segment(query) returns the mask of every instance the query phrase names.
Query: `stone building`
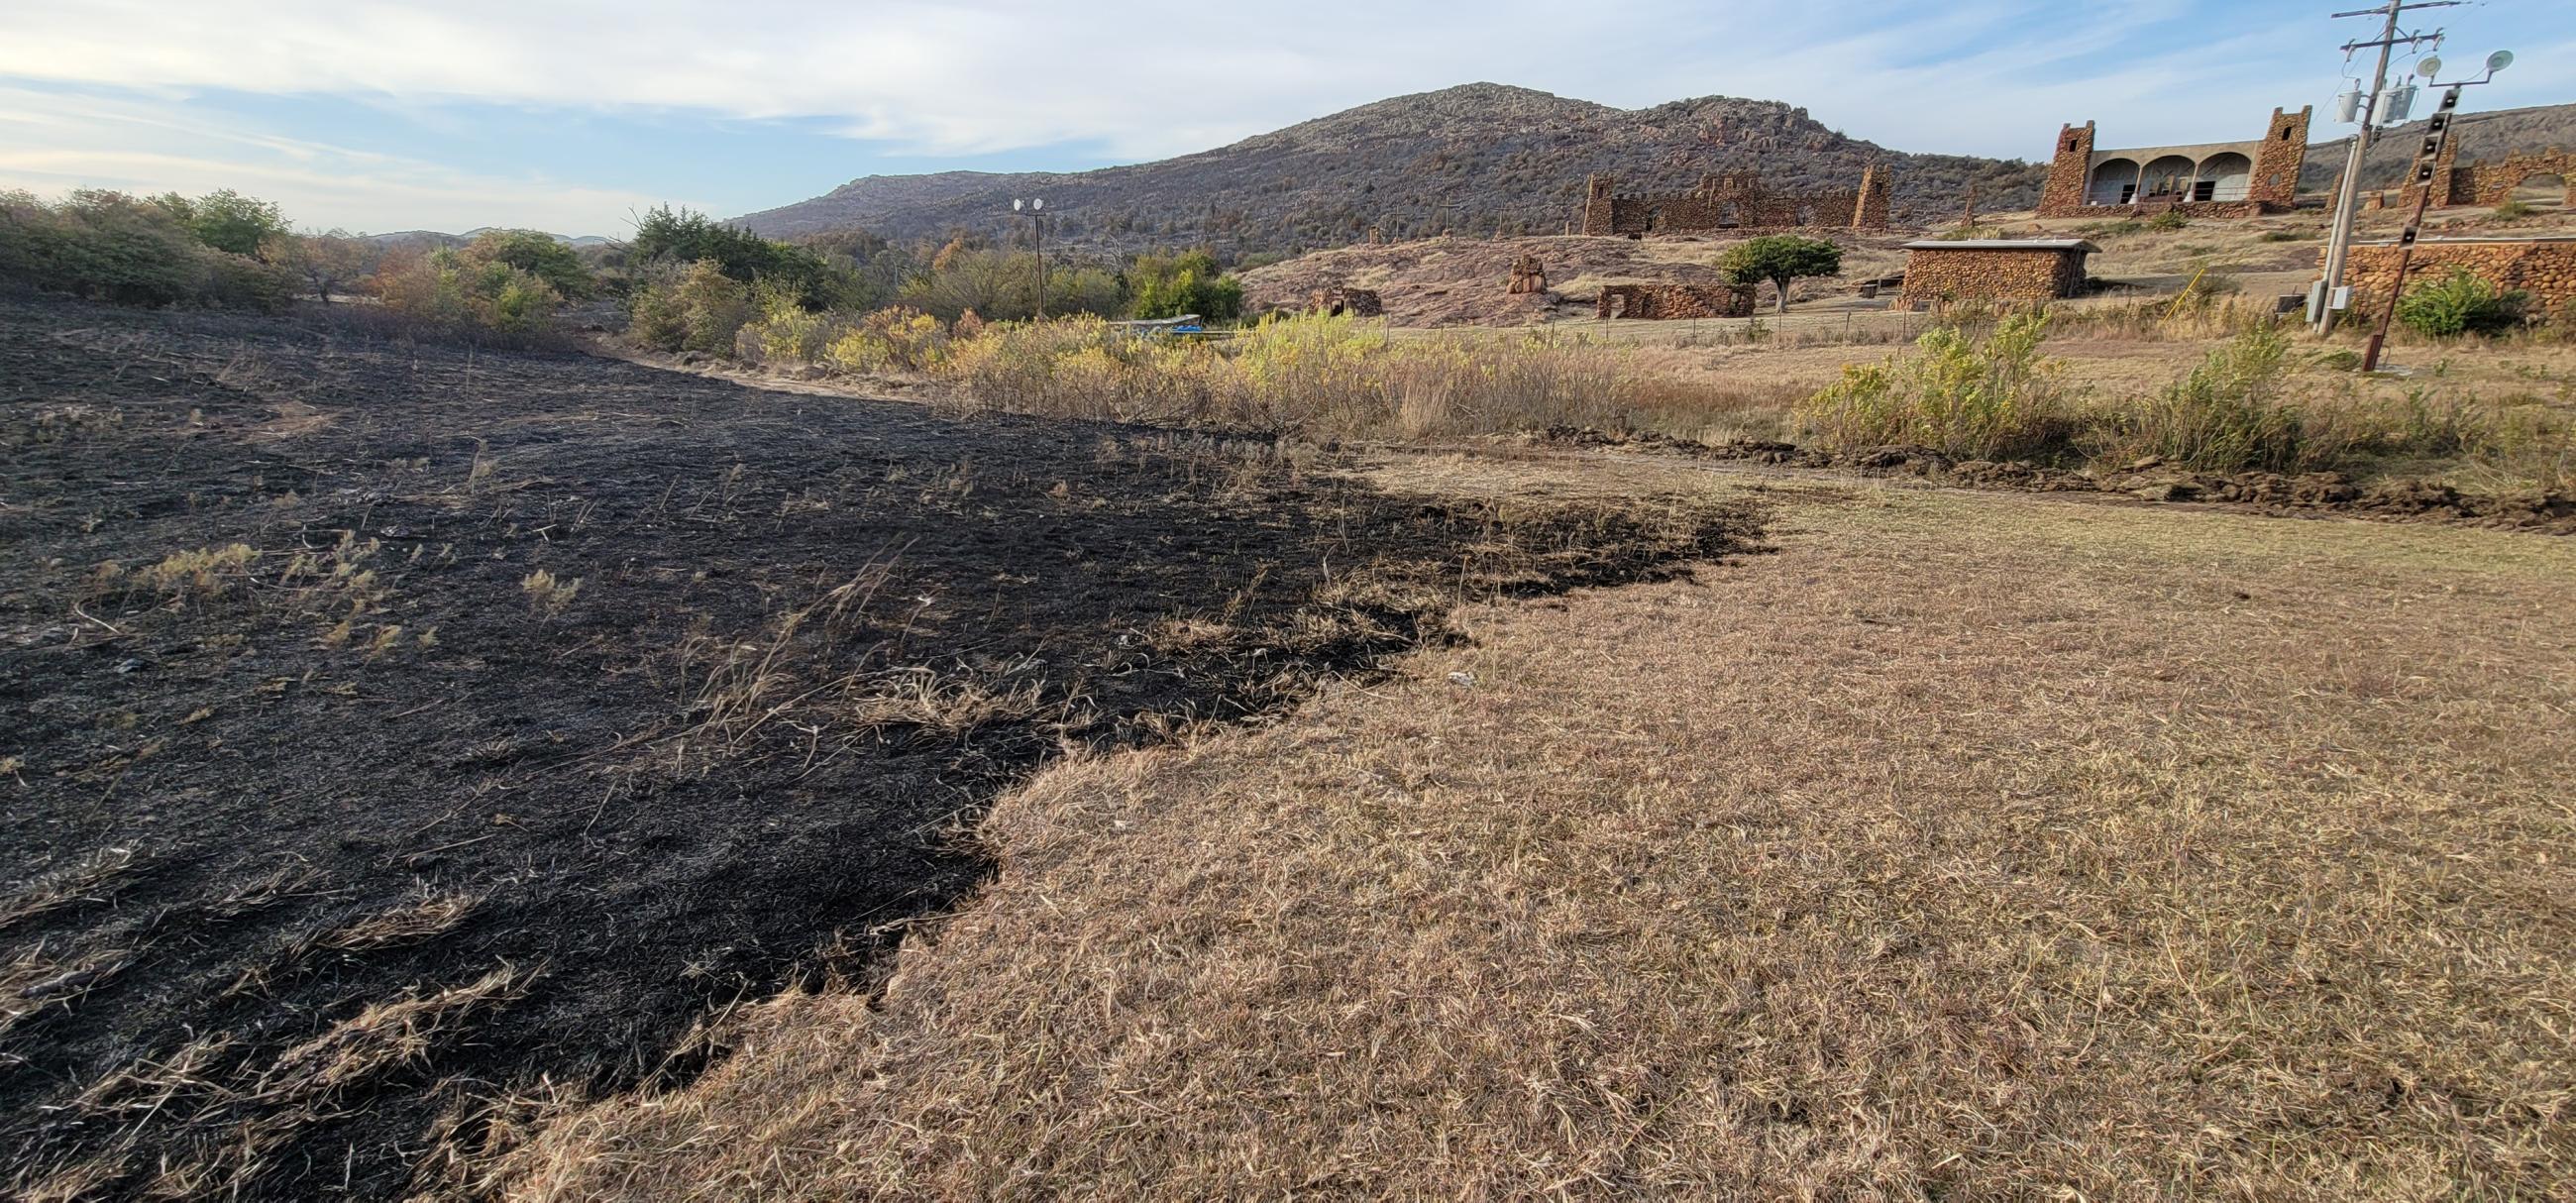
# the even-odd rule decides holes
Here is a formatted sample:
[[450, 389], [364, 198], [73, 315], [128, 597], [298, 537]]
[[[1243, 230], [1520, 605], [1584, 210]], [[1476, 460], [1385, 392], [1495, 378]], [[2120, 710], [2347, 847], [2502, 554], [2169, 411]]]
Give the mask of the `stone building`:
[[1547, 293], [1547, 284], [1544, 266], [1537, 256], [1523, 253], [1514, 260], [1507, 285], [1507, 293], [1515, 295]]
[[[2512, 153], [2493, 163], [2477, 159], [2464, 166], [2455, 163], [2461, 138], [2454, 136], [2447, 139], [2433, 167], [2431, 207], [2473, 206], [2492, 207], [2502, 204], [2529, 180], [2555, 176], [2563, 193], [2562, 204], [2576, 210], [2576, 153], [2563, 149]], [[2399, 207], [2409, 209], [2415, 204], [2418, 185], [2410, 183], [2400, 190]]]
[[1965, 300], [2043, 300], [2080, 295], [2087, 280], [2086, 257], [2100, 248], [2079, 239], [2027, 239], [2019, 240], [1931, 240], [1908, 243], [1902, 248], [1909, 252], [1901, 303], [1907, 305]]
[[1590, 177], [1580, 232], [1592, 236], [1674, 234], [1802, 228], [1888, 229], [1889, 223], [1891, 176], [1883, 167], [1866, 166], [1857, 189], [1819, 192], [1774, 192], [1764, 185], [1757, 170], [1704, 175], [1698, 187], [1686, 193], [1617, 195], [1613, 177], [1600, 174]]
[[[2422, 238], [2416, 244], [2405, 282], [2410, 287], [2462, 268], [2502, 289], [2528, 292], [2535, 310], [2546, 317], [2563, 317], [2576, 305], [2576, 236]], [[2353, 312], [2376, 318], [2398, 290], [2395, 278], [2403, 248], [2395, 240], [2354, 244], [2348, 262], [2348, 280], [2354, 292]]]
[[2242, 142], [2117, 149], [2096, 148], [2094, 123], [2063, 126], [2037, 212], [2040, 217], [2138, 217], [2174, 210], [2189, 216], [2227, 218], [2283, 212], [2292, 208], [2307, 144], [2311, 108], [2303, 108], [2294, 114], [2276, 108], [2263, 138]]
[[1614, 284], [1601, 287], [1596, 312], [1601, 319], [1681, 320], [1686, 319], [1748, 317], [1755, 312], [1755, 288], [1750, 285], [1720, 284]]

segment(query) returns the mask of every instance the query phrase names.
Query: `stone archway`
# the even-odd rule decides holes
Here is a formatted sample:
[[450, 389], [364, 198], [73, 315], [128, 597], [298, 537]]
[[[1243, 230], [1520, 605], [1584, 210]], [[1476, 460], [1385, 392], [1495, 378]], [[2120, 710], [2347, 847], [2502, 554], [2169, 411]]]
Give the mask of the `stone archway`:
[[2200, 161], [2190, 199], [2197, 201], [2228, 202], [2244, 201], [2249, 194], [2253, 163], [2247, 156], [2236, 152], [2222, 152]]
[[2148, 163], [2142, 172], [2137, 201], [2160, 203], [2177, 200], [2188, 199], [2198, 164], [2189, 158], [2178, 155], [2165, 155]]
[[2084, 203], [2091, 205], [2119, 205], [2132, 203], [2139, 183], [2140, 166], [2135, 160], [2115, 157], [2094, 167], [2088, 182]]

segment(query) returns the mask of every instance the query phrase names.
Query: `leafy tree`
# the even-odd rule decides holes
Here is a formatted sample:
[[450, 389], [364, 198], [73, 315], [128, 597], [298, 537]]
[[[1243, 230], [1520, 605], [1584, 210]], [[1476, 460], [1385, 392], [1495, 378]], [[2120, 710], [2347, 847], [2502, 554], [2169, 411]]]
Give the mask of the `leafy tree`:
[[211, 248], [254, 259], [271, 239], [290, 233], [277, 204], [260, 201], [225, 188], [189, 202], [172, 194], [155, 201], [166, 209], [174, 208], [198, 239]]
[[587, 298], [595, 289], [595, 281], [574, 248], [549, 234], [530, 230], [489, 230], [480, 235], [460, 252], [468, 261], [480, 263], [503, 263], [544, 280], [562, 296], [573, 299]]
[[1210, 322], [1233, 322], [1241, 316], [1243, 290], [1237, 277], [1221, 273], [1212, 255], [1204, 250], [1193, 250], [1174, 255], [1141, 255], [1128, 272], [1131, 311], [1141, 319], [1164, 319], [1194, 314]]
[[1828, 241], [1789, 235], [1759, 236], [1728, 250], [1717, 265], [1732, 283], [1747, 284], [1769, 281], [1776, 289], [1776, 310], [1784, 312], [1791, 282], [1797, 278], [1835, 275], [1840, 271], [1842, 248]]
[[333, 293], [367, 272], [374, 248], [363, 240], [352, 237], [340, 230], [325, 233], [280, 235], [271, 238], [262, 250], [262, 258], [301, 277], [314, 294], [326, 305], [332, 302]]
[[638, 223], [636, 236], [631, 240], [630, 263], [686, 264], [711, 261], [726, 276], [742, 284], [767, 281], [790, 290], [805, 307], [820, 309], [846, 302], [847, 281], [813, 250], [761, 237], [752, 231], [713, 220], [703, 213], [660, 206], [646, 214]]
[[292, 301], [292, 279], [279, 270], [246, 257], [215, 250], [200, 242], [184, 211], [175, 211], [160, 198], [144, 201], [109, 190], [76, 190], [60, 203], [47, 204], [24, 192], [0, 193], [0, 278], [114, 303], [146, 306], [195, 305], [214, 307], [278, 309]]

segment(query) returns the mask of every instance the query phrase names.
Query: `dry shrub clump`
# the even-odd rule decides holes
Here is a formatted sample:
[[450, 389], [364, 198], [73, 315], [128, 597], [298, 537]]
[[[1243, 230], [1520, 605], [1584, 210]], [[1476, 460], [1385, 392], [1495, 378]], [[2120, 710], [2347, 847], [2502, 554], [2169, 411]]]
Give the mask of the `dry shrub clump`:
[[1984, 337], [1972, 336], [1955, 327], [1938, 327], [1919, 338], [1914, 354], [1893, 356], [1880, 364], [1846, 366], [1842, 380], [1816, 394], [1798, 410], [1801, 420], [1818, 441], [1837, 449], [1889, 446], [1925, 446], [1958, 458], [1994, 460], [2039, 458], [2064, 447], [2073, 426], [2059, 363], [2038, 354], [2050, 322], [2046, 311], [2031, 309], [2009, 315]]
[[1395, 337], [1380, 324], [1345, 316], [1303, 315], [1275, 318], [1222, 343], [1143, 338], [1094, 318], [995, 325], [979, 337], [954, 343], [940, 374], [974, 403], [1007, 410], [1086, 418], [1299, 431], [1320, 435], [1396, 435], [1465, 434], [1564, 424], [1613, 425], [1682, 408], [1670, 385], [1635, 367], [1636, 349], [1547, 333], [1464, 334], [1436, 339]]

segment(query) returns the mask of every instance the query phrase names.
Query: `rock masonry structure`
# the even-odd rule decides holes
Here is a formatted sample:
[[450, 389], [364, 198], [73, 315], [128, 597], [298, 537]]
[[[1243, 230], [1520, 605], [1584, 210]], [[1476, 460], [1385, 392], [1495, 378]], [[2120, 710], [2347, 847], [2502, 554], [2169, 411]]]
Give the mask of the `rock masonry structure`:
[[1907, 306], [1965, 300], [2043, 300], [2077, 296], [2086, 286], [2086, 257], [2099, 249], [2091, 243], [2074, 239], [2000, 240], [1921, 241], [1905, 244], [1909, 255], [1900, 303]]
[[1882, 231], [1889, 227], [1891, 174], [1879, 165], [1866, 166], [1857, 189], [1798, 193], [1772, 191], [1762, 183], [1759, 171], [1748, 170], [1704, 175], [1698, 187], [1685, 193], [1617, 195], [1613, 176], [1590, 176], [1580, 232], [1594, 236], [1674, 234], [1802, 228], [1841, 228]]
[[[2516, 238], [2428, 238], [2417, 241], [2405, 282], [2410, 287], [2448, 275], [2452, 270], [2465, 270], [2505, 290], [2519, 290], [2531, 296], [2532, 310], [2545, 319], [2563, 320], [2576, 309], [2576, 235]], [[2354, 312], [2376, 317], [2397, 291], [2396, 275], [2403, 248], [2393, 241], [2354, 244], [2348, 263], [2348, 280], [2354, 291]]]
[[1597, 304], [1597, 315], [1603, 319], [1670, 320], [1749, 317], [1755, 312], [1755, 288], [1750, 285], [1716, 284], [1610, 284], [1602, 287]]
[[[2564, 204], [2576, 209], [2576, 153], [2563, 149], [2512, 153], [2492, 163], [2477, 159], [2464, 166], [2455, 163], [2461, 139], [2456, 136], [2447, 139], [2433, 167], [2431, 208], [2463, 206], [2493, 207], [2504, 203], [2528, 180], [2536, 176], [2558, 175], [2565, 189]], [[2396, 205], [2410, 210], [2415, 203], [2419, 186], [2411, 183], [2401, 189]]]
[[1506, 292], [1513, 295], [1532, 294], [1543, 294], [1548, 290], [1544, 266], [1534, 254], [1524, 254], [1514, 259]]
[[1309, 295], [1309, 311], [1334, 316], [1374, 317], [1382, 315], [1384, 311], [1381, 296], [1374, 290], [1345, 287], [1317, 289]]
[[2117, 149], [2096, 148], [2094, 123], [2062, 126], [2037, 214], [2042, 217], [2140, 217], [2174, 210], [2193, 217], [2238, 218], [2288, 211], [2293, 205], [2307, 144], [2311, 107], [2292, 113], [2275, 108], [2263, 138], [2245, 142]]

